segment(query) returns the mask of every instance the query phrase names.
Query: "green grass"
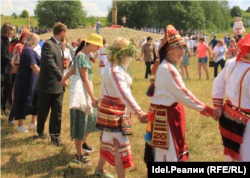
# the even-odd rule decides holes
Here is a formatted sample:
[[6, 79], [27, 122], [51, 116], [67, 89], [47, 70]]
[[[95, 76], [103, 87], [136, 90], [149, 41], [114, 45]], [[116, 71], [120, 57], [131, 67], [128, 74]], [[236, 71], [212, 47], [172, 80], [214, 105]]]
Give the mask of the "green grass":
[[[31, 131], [28, 133], [17, 133], [14, 128], [8, 124], [6, 116], [0, 116], [4, 119], [1, 123], [1, 177], [5, 178], [9, 177], [13, 178], [28, 177], [37, 178], [58, 177], [62, 178], [95, 177], [93, 175], [99, 159], [100, 153], [100, 141], [98, 132], [90, 134], [87, 142], [95, 151], [88, 156], [93, 165], [91, 166], [82, 166], [72, 162], [76, 153], [74, 142], [70, 138], [69, 92], [69, 86], [67, 86], [64, 97], [62, 117], [61, 136], [63, 142], [66, 145], [60, 148], [50, 144], [50, 137], [46, 140], [37, 139], [37, 135], [35, 131]], [[189, 158], [188, 162], [196, 162], [209, 161], [214, 162], [221, 161], [225, 161], [221, 137], [218, 126], [218, 122], [216, 122], [210, 117], [206, 117], [197, 112], [185, 106], [186, 124], [186, 140], [189, 151]], [[202, 79], [198, 81], [198, 68], [197, 64], [198, 56], [191, 58], [189, 68], [190, 80], [184, 80], [187, 89], [192, 92], [194, 96], [202, 102], [211, 107], [213, 106], [211, 93], [213, 81], [213, 68], [208, 68], [210, 77], [210, 80], [206, 80], [205, 72], [202, 69]], [[143, 161], [144, 149], [145, 125], [140, 123], [136, 117], [132, 119], [134, 135], [129, 137], [135, 166], [126, 170], [126, 178], [141, 178], [146, 176], [146, 167]], [[143, 111], [147, 112], [149, 107], [149, 99], [145, 94], [150, 83], [144, 81], [145, 69], [145, 63], [133, 60], [132, 65], [132, 75], [133, 81], [132, 88], [133, 96]], [[112, 43], [114, 37], [127, 36], [136, 40], [138, 46], [140, 38], [150, 36], [155, 40], [160, 38], [162, 35], [155, 34], [131, 30], [126, 28], [122, 29], [101, 28], [101, 34], [106, 40], [108, 44]], [[80, 37], [83, 39], [87, 38], [90, 33], [95, 33], [95, 30], [83, 29], [69, 30], [67, 34], [70, 43]], [[95, 98], [99, 96], [100, 88], [102, 77], [98, 76], [98, 62], [93, 64], [93, 74], [92, 78]], [[105, 168], [108, 172], [117, 177], [115, 169], [107, 163]], [[40, 35], [41, 39], [45, 40], [51, 37], [52, 33]], [[48, 135], [49, 124], [49, 118], [45, 125], [45, 131]], [[24, 126], [28, 128], [31, 120], [24, 120]], [[221, 36], [225, 36], [222, 32]], [[28, 118], [31, 119], [30, 115]]]
[[[15, 20], [14, 16], [8, 16], [2, 17], [1, 15], [1, 27], [5, 22], [5, 18], [7, 18], [7, 22], [12, 23], [16, 28], [16, 26], [20, 27], [24, 27], [24, 26], [28, 27], [28, 18], [23, 18], [19, 17], [16, 19]], [[34, 27], [38, 25], [37, 19], [33, 17], [31, 21], [30, 26], [33, 26]]]
[[[105, 17], [95, 17], [95, 20], [98, 20], [99, 19], [101, 23], [101, 26], [107, 26], [107, 18]], [[85, 27], [84, 28], [86, 29], [90, 26], [95, 26], [95, 23], [93, 24], [92, 25], [90, 21], [89, 23], [89, 17], [86, 17]]]
[[[12, 23], [16, 28], [16, 26], [20, 27], [24, 27], [24, 26], [28, 27], [28, 18], [25, 18], [17, 17], [17, 19], [14, 18], [14, 16], [8, 16], [2, 17], [1, 15], [1, 27], [5, 22], [5, 21], [7, 17], [7, 22]], [[102, 26], [107, 26], [107, 18], [105, 17], [95, 17], [96, 21], [98, 19], [100, 19], [101, 25]], [[35, 27], [36, 25], [38, 28], [38, 22], [36, 17], [33, 17], [30, 25], [31, 26]], [[86, 17], [86, 20], [84, 28], [86, 28], [87, 29], [90, 25], [91, 27], [91, 23], [88, 21], [89, 17]]]

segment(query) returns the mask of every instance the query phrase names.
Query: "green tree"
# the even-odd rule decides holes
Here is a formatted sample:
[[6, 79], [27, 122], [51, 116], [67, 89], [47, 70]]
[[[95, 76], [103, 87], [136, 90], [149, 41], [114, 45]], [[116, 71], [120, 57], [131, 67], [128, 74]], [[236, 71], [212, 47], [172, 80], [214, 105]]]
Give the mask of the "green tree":
[[241, 10], [239, 6], [233, 6], [231, 10], [231, 16], [234, 17], [238, 14], [242, 14]]
[[23, 10], [21, 14], [19, 16], [23, 18], [28, 18], [28, 11], [27, 10]]
[[34, 11], [35, 15], [38, 19], [38, 26], [43, 27], [52, 28], [55, 23], [60, 22], [66, 25], [71, 28], [75, 28], [79, 25], [84, 25], [86, 18], [86, 12], [84, 9], [80, 0], [74, 1], [45, 1], [39, 0], [35, 10]]
[[244, 12], [250, 12], [250, 5], [247, 10]]
[[92, 16], [87, 17], [87, 21], [89, 22], [91, 26], [94, 26], [97, 19], [95, 18], [97, 17], [90, 15]]
[[18, 14], [14, 13], [10, 16], [18, 16], [16, 15]]

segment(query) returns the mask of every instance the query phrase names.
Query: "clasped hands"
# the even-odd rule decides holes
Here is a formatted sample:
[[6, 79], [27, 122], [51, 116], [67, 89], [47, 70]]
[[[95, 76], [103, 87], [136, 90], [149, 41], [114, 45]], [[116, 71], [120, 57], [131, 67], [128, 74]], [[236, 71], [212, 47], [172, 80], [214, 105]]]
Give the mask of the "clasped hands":
[[91, 99], [92, 103], [92, 107], [96, 108], [98, 105], [98, 101], [100, 101], [96, 98], [94, 97], [92, 98]]
[[60, 85], [66, 87], [64, 86], [68, 86], [68, 81], [67, 80], [63, 82], [63, 80], [62, 80], [58, 83], [62, 84]]
[[216, 107], [213, 109], [213, 113], [212, 116], [215, 121], [216, 121], [221, 117], [222, 113], [222, 108], [218, 107]]
[[140, 123], [147, 123], [148, 119], [148, 114], [144, 112], [140, 113], [138, 116], [138, 120], [139, 118]]

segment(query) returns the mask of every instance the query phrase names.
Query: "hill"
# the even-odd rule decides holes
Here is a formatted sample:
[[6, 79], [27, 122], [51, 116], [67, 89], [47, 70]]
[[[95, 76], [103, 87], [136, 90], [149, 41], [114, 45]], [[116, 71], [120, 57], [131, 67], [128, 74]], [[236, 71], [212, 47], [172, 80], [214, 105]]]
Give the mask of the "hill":
[[[8, 16], [2, 17], [1, 15], [1, 27], [5, 22], [5, 18], [7, 18], [7, 22], [12, 23], [16, 28], [16, 26], [21, 27], [25, 26], [28, 27], [28, 18], [23, 18], [19, 17], [16, 19], [15, 20], [14, 16]], [[34, 16], [31, 21], [30, 26], [33, 26], [34, 27], [38, 25], [37, 19]]]
[[[5, 19], [7, 18], [7, 22], [12, 23], [16, 28], [16, 26], [21, 27], [25, 26], [28, 27], [28, 18], [25, 18], [17, 17], [17, 19], [14, 18], [14, 16], [8, 16], [2, 17], [1, 15], [1, 26], [5, 23]], [[105, 17], [94, 17], [94, 21], [95, 22], [95, 20], [99, 19], [100, 19], [101, 25], [103, 26], [107, 26], [107, 18]], [[86, 17], [85, 25], [84, 28], [88, 28], [92, 24], [94, 25], [96, 23], [92, 23], [90, 21], [90, 17]], [[38, 22], [36, 17], [33, 17], [31, 22], [30, 26], [34, 26], [32, 27], [38, 26]]]
[[[12, 127], [8, 124], [6, 115], [1, 117], [5, 120], [1, 123], [1, 177], [5, 178], [34, 177], [38, 178], [53, 177], [68, 177], [72, 178], [81, 177], [92, 177], [97, 166], [100, 154], [100, 143], [99, 132], [91, 133], [86, 142], [96, 151], [88, 155], [88, 159], [92, 162], [93, 166], [82, 166], [71, 161], [75, 158], [76, 151], [74, 142], [70, 139], [70, 122], [69, 99], [69, 86], [67, 86], [64, 96], [62, 119], [62, 126], [61, 137], [65, 146], [61, 147], [50, 145], [50, 137], [46, 140], [37, 139], [37, 134], [34, 130], [27, 133], [19, 133]], [[189, 152], [189, 162], [210, 162], [225, 161], [220, 133], [218, 127], [218, 122], [215, 122], [212, 118], [208, 118], [189, 108], [185, 107], [186, 125], [186, 140]], [[132, 120], [134, 135], [128, 137], [131, 145], [134, 162], [134, 167], [126, 169], [126, 178], [141, 178], [146, 176], [146, 166], [143, 160], [145, 143], [145, 125], [139, 123], [136, 116]], [[198, 60], [198, 56], [190, 58], [189, 70], [190, 80], [184, 80], [187, 89], [192, 92], [197, 99], [211, 107], [213, 106], [211, 93], [213, 81], [213, 68], [208, 68], [210, 79], [206, 81], [204, 69], [202, 72], [202, 79], [197, 81], [198, 71], [197, 66]], [[147, 112], [149, 107], [149, 99], [145, 94], [150, 83], [144, 80], [145, 70], [146, 67], [144, 62], [136, 62], [133, 58], [132, 67], [132, 76], [133, 80], [132, 89], [133, 96], [143, 111]], [[151, 36], [154, 40], [159, 39], [162, 35], [132, 30], [127, 28], [121, 29], [101, 28], [101, 34], [106, 40], [109, 45], [112, 43], [113, 39], [120, 36], [124, 37], [128, 36], [137, 40], [137, 45], [139, 45], [139, 40], [143, 37]], [[67, 36], [69, 42], [73, 41], [80, 37], [84, 39], [91, 33], [95, 33], [94, 29], [73, 29], [68, 31]], [[93, 69], [93, 73], [92, 77], [94, 92], [94, 96], [98, 98], [99, 94], [102, 77], [98, 76], [98, 59], [96, 63], [92, 63]], [[106, 163], [105, 169], [112, 175], [116, 175], [115, 168]], [[40, 35], [41, 40], [48, 40], [52, 35], [52, 33]], [[24, 120], [24, 126], [28, 128], [31, 118], [29, 115], [28, 120]], [[48, 120], [45, 125], [45, 131], [48, 135], [49, 124]], [[220, 33], [217, 38], [222, 38], [225, 33]], [[138, 55], [140, 57], [140, 50]]]

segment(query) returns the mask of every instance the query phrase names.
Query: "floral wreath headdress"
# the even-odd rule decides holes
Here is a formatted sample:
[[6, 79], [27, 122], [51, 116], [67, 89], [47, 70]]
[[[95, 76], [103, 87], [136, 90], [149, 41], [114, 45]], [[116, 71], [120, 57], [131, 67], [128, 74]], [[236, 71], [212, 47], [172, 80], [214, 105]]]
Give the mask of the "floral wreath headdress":
[[111, 46], [108, 46], [107, 49], [109, 53], [109, 56], [113, 56], [113, 61], [115, 62], [115, 66], [117, 65], [118, 61], [122, 61], [123, 60], [123, 56], [126, 55], [130, 57], [134, 57], [135, 53], [136, 55], [137, 50], [134, 44], [133, 45], [134, 40], [132, 39], [131, 38], [130, 43], [128, 47], [124, 47], [119, 49], [116, 49]]

